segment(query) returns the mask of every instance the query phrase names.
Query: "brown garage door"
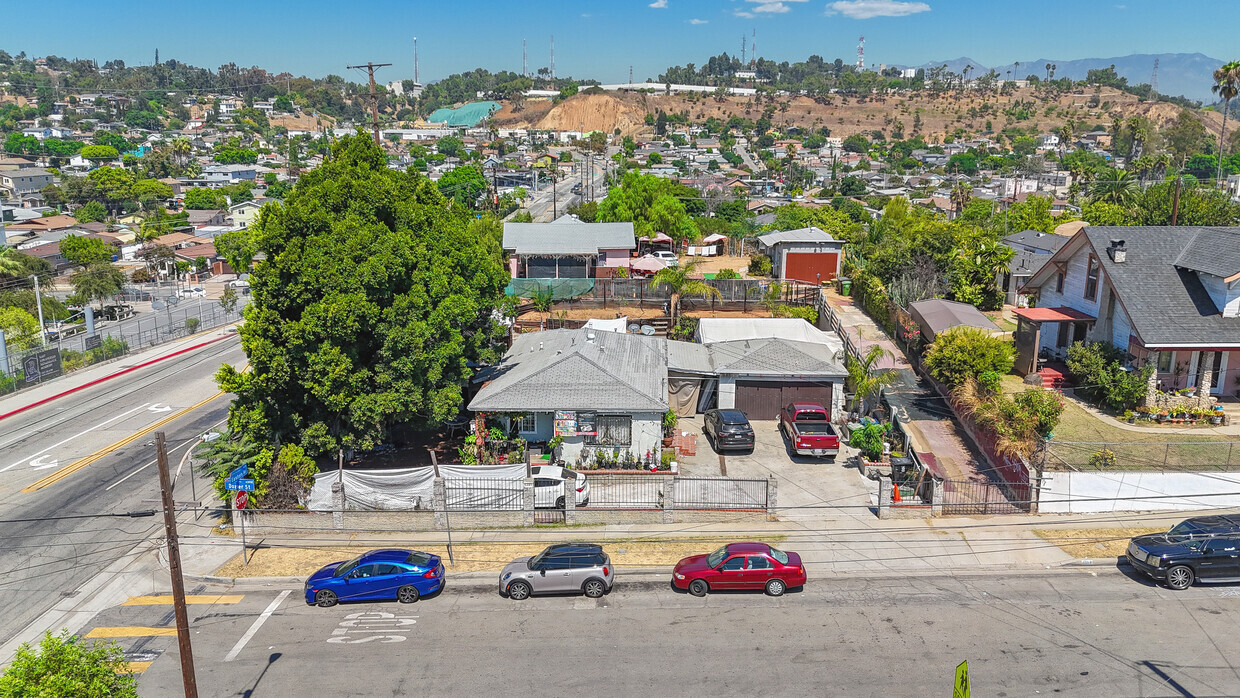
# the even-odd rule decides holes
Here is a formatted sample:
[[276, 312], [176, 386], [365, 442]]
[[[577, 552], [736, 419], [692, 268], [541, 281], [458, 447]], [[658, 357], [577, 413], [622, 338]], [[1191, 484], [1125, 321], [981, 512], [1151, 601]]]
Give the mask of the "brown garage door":
[[787, 404], [795, 401], [816, 402], [831, 410], [832, 384], [790, 383], [771, 381], [738, 381], [736, 386], [735, 407], [743, 412], [752, 420], [769, 420], [778, 419], [780, 410]]
[[786, 255], [783, 275], [785, 279], [790, 279], [813, 283], [819, 280], [818, 274], [821, 274], [821, 281], [826, 282], [835, 278], [837, 274], [838, 262], [838, 253], [833, 252], [825, 253], [790, 253]]

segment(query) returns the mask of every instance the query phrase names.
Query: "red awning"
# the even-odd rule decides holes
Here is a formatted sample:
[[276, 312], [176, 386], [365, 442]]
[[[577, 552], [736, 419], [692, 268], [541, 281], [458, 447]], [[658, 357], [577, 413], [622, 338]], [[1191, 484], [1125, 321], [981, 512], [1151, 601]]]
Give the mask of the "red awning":
[[1015, 315], [1035, 323], [1056, 322], [1092, 321], [1097, 319], [1080, 311], [1069, 307], [1049, 308], [1038, 308], [1018, 308], [1013, 311]]

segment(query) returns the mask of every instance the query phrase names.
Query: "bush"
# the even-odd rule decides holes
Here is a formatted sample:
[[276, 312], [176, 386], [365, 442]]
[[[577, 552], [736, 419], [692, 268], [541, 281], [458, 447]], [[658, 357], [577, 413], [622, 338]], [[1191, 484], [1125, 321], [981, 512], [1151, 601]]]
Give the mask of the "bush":
[[883, 455], [884, 442], [889, 430], [888, 425], [880, 424], [869, 424], [854, 432], [850, 438], [848, 444], [860, 451], [867, 460], [876, 461]]
[[200, 319], [192, 317], [186, 319], [185, 324], [187, 330], [189, 334], [193, 334], [197, 329], [201, 323]]
[[1064, 403], [1062, 398], [1054, 392], [1042, 389], [1030, 389], [1015, 395], [1013, 401], [1019, 409], [1027, 425], [1040, 436], [1044, 438], [1049, 437], [1060, 418], [1064, 409]]
[[765, 255], [751, 255], [750, 262], [747, 272], [752, 276], [770, 276], [773, 268], [771, 258]]
[[959, 326], [938, 335], [925, 354], [924, 365], [929, 374], [941, 383], [953, 388], [960, 385], [970, 378], [976, 379], [989, 371], [1004, 376], [1012, 370], [1015, 358], [1013, 347], [1008, 341], [991, 336], [987, 331], [978, 328]]
[[118, 357], [124, 355], [129, 349], [128, 345], [126, 341], [109, 336], [103, 339], [100, 347], [86, 352], [86, 360], [88, 364], [92, 364], [105, 360]]
[[817, 309], [812, 306], [792, 306], [784, 305], [780, 307], [780, 313], [781, 317], [800, 318], [805, 319], [811, 324], [817, 324], [818, 314]]
[[27, 642], [19, 648], [13, 661], [0, 677], [0, 696], [107, 696], [123, 698], [137, 697], [136, 682], [126, 663], [122, 649], [113, 642], [93, 642], [69, 635], [66, 630], [56, 637], [48, 631], [35, 651]]
[[[740, 274], [734, 270], [729, 268], [725, 268], [718, 271], [715, 276], [715, 279], [740, 279]], [[751, 259], [751, 268], [753, 264], [752, 257]], [[769, 258], [766, 258], [769, 266]]]
[[1092, 403], [1120, 411], [1131, 409], [1144, 398], [1153, 366], [1146, 366], [1137, 370], [1126, 370], [1123, 365], [1126, 355], [1106, 342], [1083, 343], [1078, 342], [1069, 347], [1067, 365], [1070, 376], [1077, 386], [1076, 393]]
[[155, 281], [156, 279], [155, 275], [149, 270], [145, 268], [140, 268], [132, 272], [130, 279], [133, 283], [147, 283]]

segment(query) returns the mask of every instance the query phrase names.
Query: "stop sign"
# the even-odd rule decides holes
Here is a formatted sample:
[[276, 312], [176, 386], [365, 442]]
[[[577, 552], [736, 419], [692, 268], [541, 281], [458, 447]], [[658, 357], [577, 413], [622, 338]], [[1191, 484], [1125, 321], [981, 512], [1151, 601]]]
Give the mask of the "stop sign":
[[239, 510], [245, 509], [248, 503], [248, 493], [244, 491], [237, 491], [235, 499], [235, 508]]

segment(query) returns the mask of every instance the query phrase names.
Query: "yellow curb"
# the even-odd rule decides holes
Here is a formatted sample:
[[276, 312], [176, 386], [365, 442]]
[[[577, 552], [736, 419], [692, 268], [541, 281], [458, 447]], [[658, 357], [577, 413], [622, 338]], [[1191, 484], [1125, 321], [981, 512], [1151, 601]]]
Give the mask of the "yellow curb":
[[[232, 604], [238, 603], [245, 597], [241, 595], [187, 595], [184, 602], [188, 605], [199, 605]], [[172, 595], [157, 595], [155, 596], [142, 596], [132, 597], [120, 605], [124, 606], [172, 605], [174, 601]]]
[[175, 627], [116, 626], [118, 627], [97, 627], [86, 633], [85, 638], [113, 638], [159, 636], [176, 636], [177, 632]]

